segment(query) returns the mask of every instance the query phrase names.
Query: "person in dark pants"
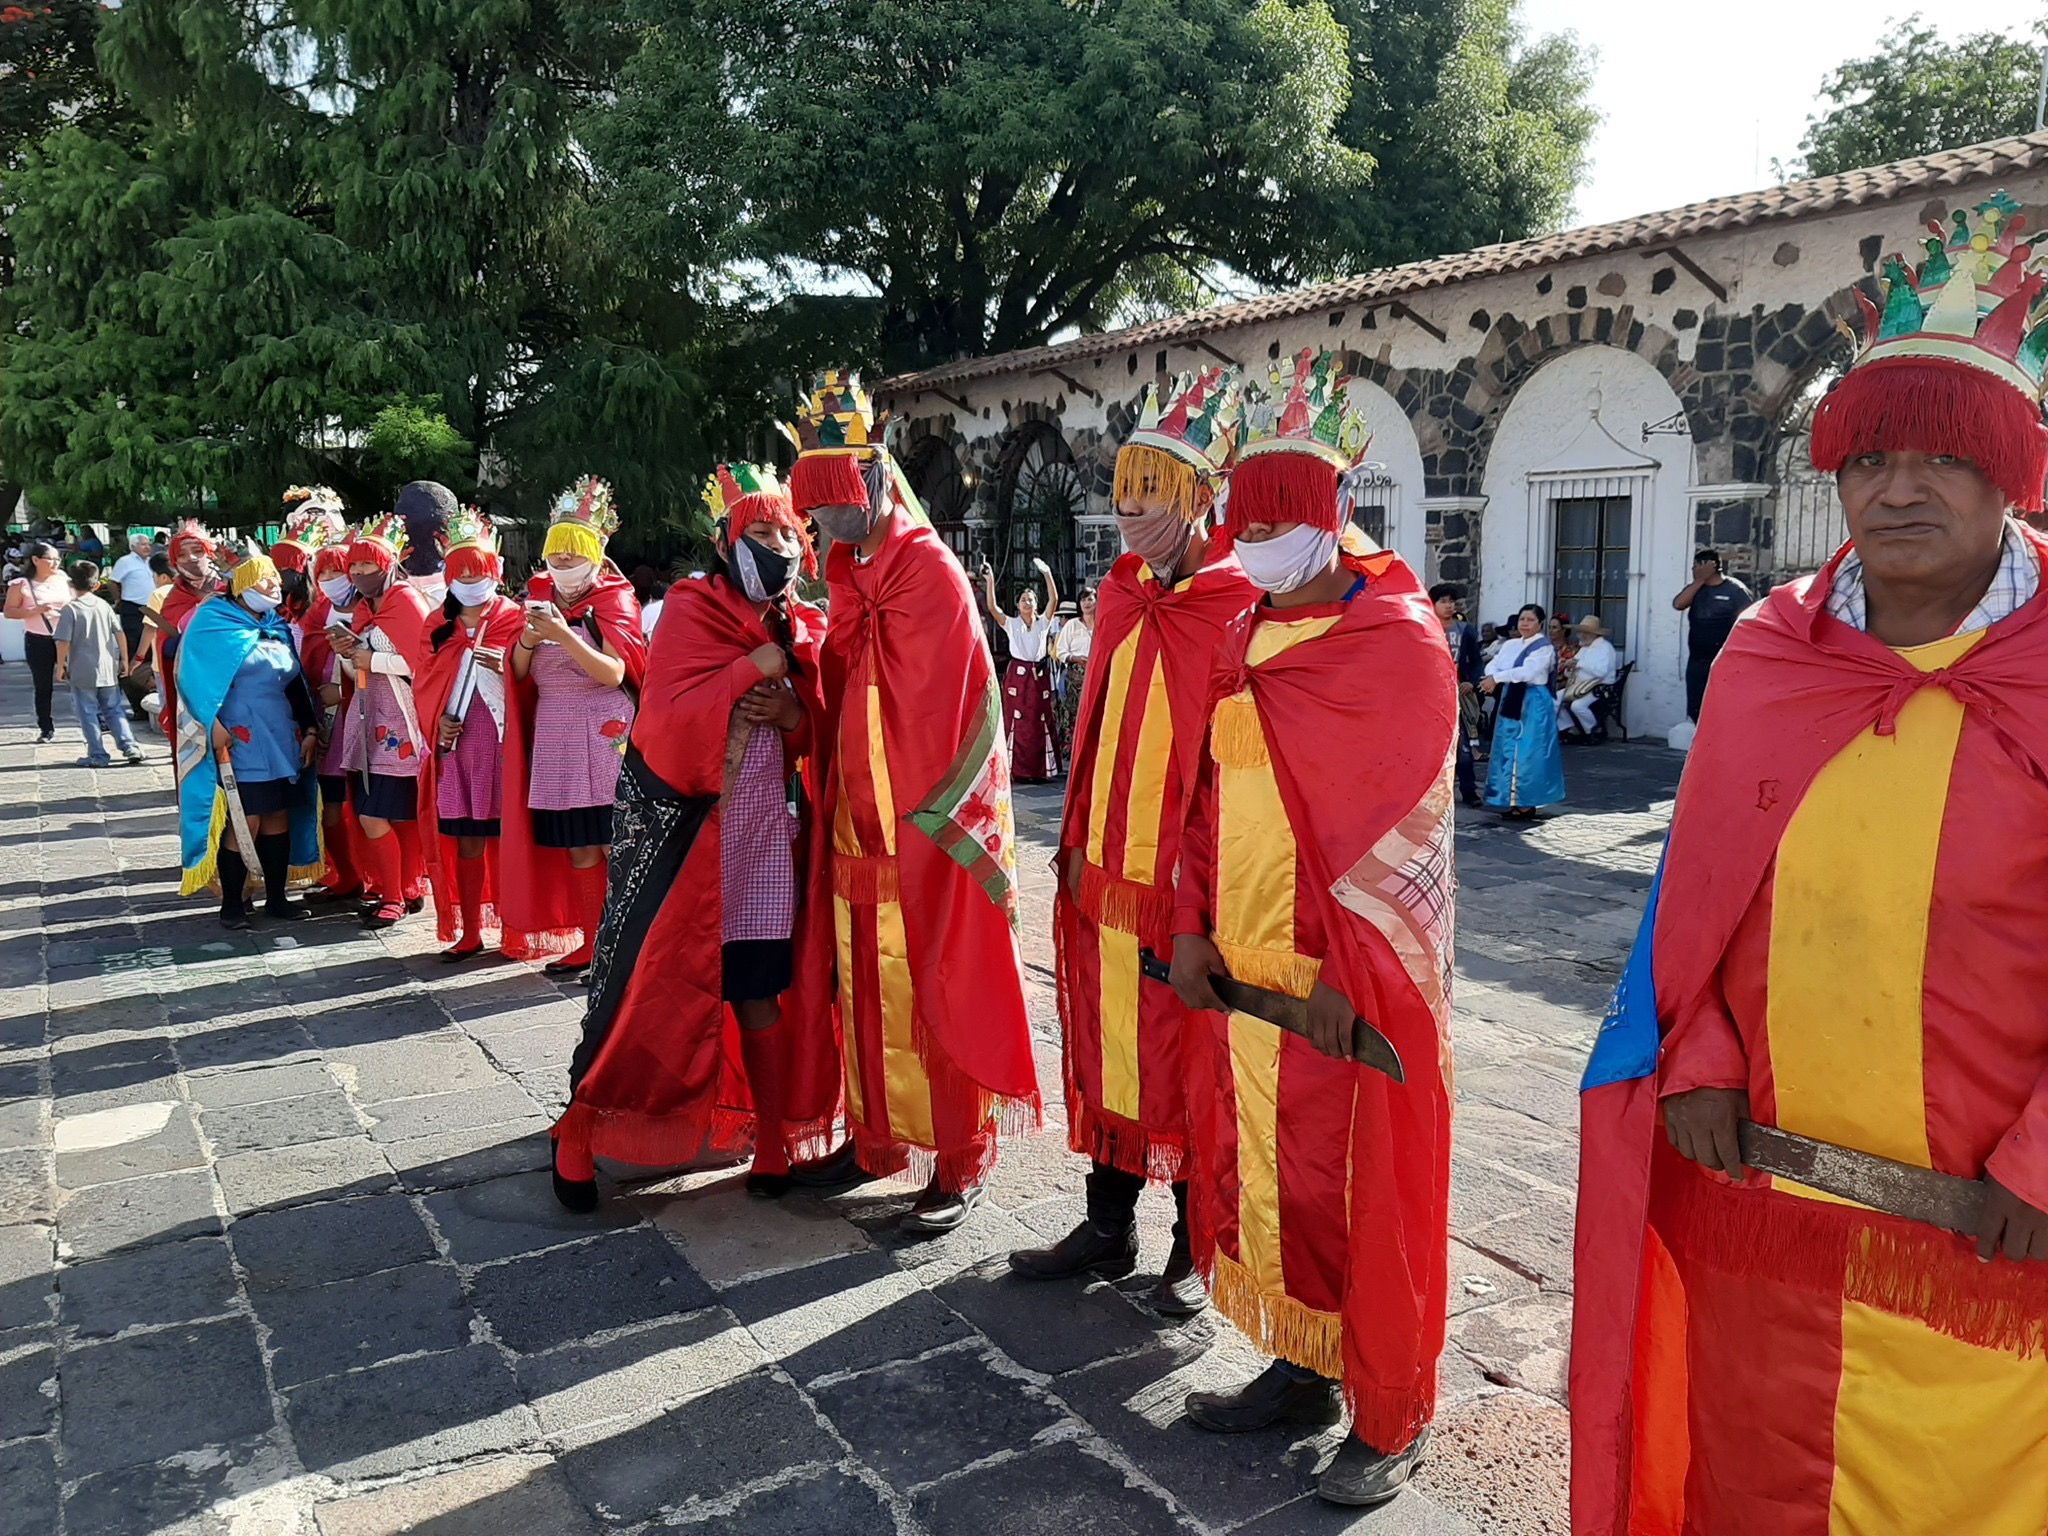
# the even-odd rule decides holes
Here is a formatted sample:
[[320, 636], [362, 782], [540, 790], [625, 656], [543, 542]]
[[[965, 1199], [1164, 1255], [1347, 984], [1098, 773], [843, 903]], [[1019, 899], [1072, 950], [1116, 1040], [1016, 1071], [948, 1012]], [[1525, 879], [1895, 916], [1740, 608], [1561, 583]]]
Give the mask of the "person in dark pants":
[[57, 618], [73, 596], [70, 581], [60, 572], [57, 550], [48, 542], [39, 540], [28, 546], [29, 573], [8, 585], [4, 616], [24, 623], [25, 658], [30, 669], [40, 743], [52, 742], [55, 735], [53, 709], [57, 648], [54, 636]]
[[1463, 588], [1453, 583], [1439, 583], [1429, 590], [1435, 611], [1443, 626], [1457, 676], [1459, 698], [1456, 773], [1460, 797], [1469, 808], [1484, 804], [1477, 787], [1473, 745], [1479, 713], [1478, 685], [1485, 672], [1478, 636], [1473, 625], [1459, 616], [1464, 594]]
[[1672, 599], [1672, 608], [1688, 614], [1687, 713], [1697, 723], [1712, 663], [1727, 640], [1737, 618], [1755, 599], [1744, 585], [1723, 574], [1721, 556], [1710, 548], [1697, 551], [1691, 583]]
[[[145, 617], [156, 583], [151, 561], [155, 552], [153, 542], [146, 533], [131, 537], [129, 551], [113, 564], [110, 576], [119, 586], [119, 597], [116, 606], [120, 627], [126, 639], [131, 664], [144, 653]], [[132, 718], [138, 721], [148, 718], [140, 703], [141, 691], [129, 691], [128, 705]]]

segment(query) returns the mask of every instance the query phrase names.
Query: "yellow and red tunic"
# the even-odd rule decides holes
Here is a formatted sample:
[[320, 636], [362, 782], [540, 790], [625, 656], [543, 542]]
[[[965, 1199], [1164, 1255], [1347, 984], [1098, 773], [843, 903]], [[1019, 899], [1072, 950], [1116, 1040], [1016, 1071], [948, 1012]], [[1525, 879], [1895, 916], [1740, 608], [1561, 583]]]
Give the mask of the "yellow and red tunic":
[[947, 1190], [976, 1184], [993, 1165], [998, 1131], [1036, 1123], [1039, 1105], [1016, 930], [1014, 827], [994, 671], [964, 574], [937, 535], [896, 510], [890, 535], [869, 563], [842, 543], [826, 559], [832, 608], [822, 659], [827, 705], [832, 717], [832, 893], [847, 1110], [860, 1165], [879, 1176], [928, 1165]]
[[1345, 602], [1285, 610], [1261, 607], [1233, 622], [1218, 649], [1208, 730], [1183, 841], [1174, 931], [1209, 933], [1234, 977], [1303, 998], [1321, 980], [1390, 1037], [1407, 1067], [1402, 1085], [1247, 1016], [1196, 1015], [1188, 1037], [1194, 1240], [1220, 1310], [1270, 1352], [1342, 1381], [1359, 1436], [1382, 1450], [1403, 1448], [1432, 1416], [1445, 1313], [1450, 1093], [1448, 1036], [1451, 900], [1451, 797], [1456, 687], [1440, 629], [1406, 565], [1385, 554], [1351, 563], [1359, 581]]
[[1226, 550], [1200, 572], [1169, 586], [1133, 554], [1120, 558], [1101, 585], [1093, 658], [1079, 705], [1060, 847], [1055, 937], [1070, 1144], [1075, 1151], [1133, 1174], [1175, 1181], [1181, 1177], [1187, 1137], [1181, 1040], [1187, 1013], [1169, 987], [1140, 977], [1140, 948], [1170, 955], [1173, 885], [1188, 790], [1198, 758], [1213, 651], [1226, 624], [1251, 606], [1258, 593]]
[[[2040, 597], [1992, 627], [1896, 653], [1822, 612], [1828, 571], [1807, 592], [1782, 588], [1725, 651], [1678, 809], [1656, 928], [1656, 993], [1667, 1024], [1657, 1089], [1741, 1088], [1757, 1121], [1965, 1178], [1991, 1174], [2032, 1204], [2048, 1206], [2048, 1034], [2038, 1014], [2048, 983], [2040, 916], [2048, 896], [2048, 605]], [[1586, 1530], [1788, 1536], [2039, 1536], [2048, 1526], [2048, 1266], [1976, 1260], [1973, 1242], [1754, 1174], [1736, 1187], [1679, 1159], [1660, 1139], [1654, 1148], [1619, 1505]]]

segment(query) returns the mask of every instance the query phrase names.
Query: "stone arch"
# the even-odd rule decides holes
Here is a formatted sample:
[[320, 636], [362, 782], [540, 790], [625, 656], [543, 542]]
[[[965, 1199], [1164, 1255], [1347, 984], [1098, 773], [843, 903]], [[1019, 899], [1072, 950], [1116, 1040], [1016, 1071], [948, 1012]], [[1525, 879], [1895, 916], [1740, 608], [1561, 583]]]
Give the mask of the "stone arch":
[[932, 432], [914, 435], [903, 454], [904, 475], [942, 538], [964, 562], [973, 554], [975, 477], [962, 461], [958, 448], [948, 435]]
[[989, 540], [985, 556], [995, 568], [1000, 591], [1033, 579], [1032, 558], [1045, 559], [1064, 588], [1076, 581], [1074, 559], [1076, 520], [1088, 510], [1089, 481], [1082, 465], [1077, 465], [1055, 413], [1044, 409], [1030, 410], [1028, 401], [993, 448], [994, 472], [982, 488], [988, 493]]
[[1378, 526], [1367, 529], [1387, 547], [1394, 549], [1422, 576], [1432, 571], [1432, 551], [1424, 504], [1426, 483], [1421, 452], [1411, 420], [1398, 402], [1381, 384], [1355, 376], [1349, 388], [1350, 401], [1363, 415], [1373, 435], [1365, 458], [1382, 469], [1373, 482], [1377, 489], [1363, 500], [1366, 505], [1379, 507]]

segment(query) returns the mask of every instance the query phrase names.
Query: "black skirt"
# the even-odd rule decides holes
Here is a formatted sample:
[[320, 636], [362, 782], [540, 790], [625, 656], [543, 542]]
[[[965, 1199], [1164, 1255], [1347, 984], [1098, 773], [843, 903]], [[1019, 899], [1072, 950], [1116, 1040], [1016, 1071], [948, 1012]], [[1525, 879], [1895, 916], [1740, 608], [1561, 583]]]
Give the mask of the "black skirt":
[[323, 807], [339, 809], [347, 797], [347, 776], [321, 774], [318, 779]]
[[791, 986], [793, 946], [791, 939], [730, 941], [722, 945], [722, 999], [727, 1002], [741, 1002], [777, 998]]
[[613, 840], [613, 811], [610, 805], [569, 808], [565, 810], [531, 809], [534, 840], [537, 846], [560, 849], [609, 846]]
[[416, 820], [418, 787], [416, 779], [357, 772], [349, 776], [350, 800], [358, 816], [397, 822]]
[[301, 791], [297, 779], [282, 778], [272, 780], [236, 781], [240, 801], [245, 815], [258, 816], [289, 811], [301, 803]]
[[501, 821], [497, 818], [464, 818], [441, 816], [437, 819], [440, 835], [455, 838], [495, 838], [501, 836]]

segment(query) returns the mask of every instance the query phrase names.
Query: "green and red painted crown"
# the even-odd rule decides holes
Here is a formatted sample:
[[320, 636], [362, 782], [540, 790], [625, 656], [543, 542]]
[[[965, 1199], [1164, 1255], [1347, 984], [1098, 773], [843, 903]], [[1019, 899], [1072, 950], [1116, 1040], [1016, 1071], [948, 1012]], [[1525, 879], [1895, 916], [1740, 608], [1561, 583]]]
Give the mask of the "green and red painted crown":
[[728, 538], [736, 537], [750, 524], [763, 521], [793, 529], [802, 543], [805, 574], [816, 575], [816, 557], [806, 518], [794, 510], [788, 489], [783, 486], [772, 466], [734, 462], [718, 464], [706, 483], [705, 502], [712, 519], [726, 529]]
[[497, 531], [487, 514], [478, 506], [463, 505], [451, 516], [446, 531], [448, 556], [464, 550], [473, 550], [495, 558], [500, 552]]
[[281, 535], [270, 551], [273, 562], [282, 570], [306, 570], [320, 550], [348, 537], [341, 499], [331, 488], [294, 486], [284, 493], [283, 501], [287, 509]]
[[350, 564], [373, 563], [387, 569], [404, 557], [409, 545], [404, 518], [395, 511], [386, 511], [366, 520], [357, 530], [350, 544], [348, 557]]
[[1255, 380], [1245, 388], [1243, 432], [1225, 510], [1226, 527], [1235, 535], [1252, 523], [1305, 523], [1334, 531], [1345, 521], [1339, 498], [1340, 478], [1361, 461], [1371, 437], [1362, 413], [1349, 399], [1350, 378], [1336, 353], [1307, 347], [1297, 355], [1274, 361], [1264, 388]]
[[606, 481], [594, 475], [585, 475], [556, 496], [550, 509], [550, 527], [567, 523], [581, 526], [593, 532], [600, 542], [607, 541], [619, 525], [612, 489]]
[[1156, 382], [1148, 388], [1140, 417], [1125, 446], [1155, 448], [1183, 461], [1199, 474], [1212, 477], [1227, 471], [1235, 457], [1242, 418], [1244, 383], [1241, 369], [1209, 366], [1194, 374], [1183, 373], [1172, 380], [1164, 396]]
[[781, 431], [798, 452], [790, 475], [789, 490], [795, 510], [803, 515], [820, 506], [869, 506], [868, 467], [887, 457], [879, 421], [857, 371], [828, 368], [819, 374], [799, 402], [796, 422], [781, 425]]
[[1915, 451], [1967, 458], [2021, 510], [2039, 510], [2048, 463], [2048, 437], [2040, 413], [2044, 374], [2048, 374], [2048, 279], [2038, 270], [2022, 207], [2001, 189], [1975, 207], [1929, 223], [1924, 259], [1913, 269], [1895, 254], [1882, 270], [1883, 304], [1858, 290], [1864, 321], [1862, 346], [1846, 374], [1815, 408], [1811, 451], [1815, 467], [1831, 474], [1865, 452]]

